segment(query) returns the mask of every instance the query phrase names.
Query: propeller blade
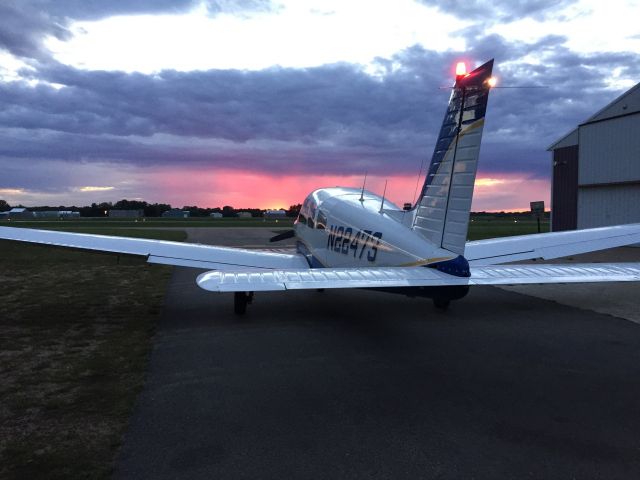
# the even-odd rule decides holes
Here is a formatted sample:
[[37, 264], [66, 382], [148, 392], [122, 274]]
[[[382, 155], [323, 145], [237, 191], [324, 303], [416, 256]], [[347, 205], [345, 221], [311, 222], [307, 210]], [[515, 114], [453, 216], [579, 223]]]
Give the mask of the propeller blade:
[[269, 241], [272, 242], [276, 242], [284, 240], [295, 237], [295, 230], [288, 230], [271, 238]]

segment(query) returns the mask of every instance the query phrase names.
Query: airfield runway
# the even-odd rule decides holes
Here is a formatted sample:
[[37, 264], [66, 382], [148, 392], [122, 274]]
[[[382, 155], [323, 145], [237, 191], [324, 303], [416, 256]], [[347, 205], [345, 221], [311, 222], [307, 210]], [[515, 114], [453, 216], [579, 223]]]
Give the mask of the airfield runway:
[[[475, 288], [445, 313], [434, 310], [430, 301], [368, 291], [282, 292], [257, 294], [244, 319], [232, 314], [232, 295], [205, 293], [193, 283], [198, 271], [175, 268], [152, 353], [146, 384], [140, 395], [116, 467], [115, 478], [157, 479], [168, 478], [410, 478], [578, 478], [627, 479], [640, 477], [640, 326], [627, 320], [493, 287]], [[273, 233], [267, 229], [195, 229], [189, 232], [191, 241], [232, 245], [261, 245]]]

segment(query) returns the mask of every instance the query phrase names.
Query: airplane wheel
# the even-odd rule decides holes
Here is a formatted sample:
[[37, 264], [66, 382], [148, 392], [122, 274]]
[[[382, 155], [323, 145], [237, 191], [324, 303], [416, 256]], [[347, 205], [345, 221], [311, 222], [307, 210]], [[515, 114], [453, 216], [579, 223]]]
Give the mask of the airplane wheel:
[[434, 298], [433, 301], [434, 306], [439, 310], [445, 311], [449, 307], [450, 301], [439, 298]]
[[245, 315], [248, 302], [248, 295], [244, 292], [234, 292], [234, 313], [237, 315]]

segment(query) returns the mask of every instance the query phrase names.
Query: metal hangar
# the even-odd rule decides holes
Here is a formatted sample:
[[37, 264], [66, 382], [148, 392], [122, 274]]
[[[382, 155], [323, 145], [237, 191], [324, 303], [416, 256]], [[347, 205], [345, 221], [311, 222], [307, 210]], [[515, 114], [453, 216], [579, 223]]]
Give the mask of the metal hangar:
[[553, 231], [568, 230], [632, 223], [640, 223], [640, 84], [637, 84], [549, 147], [552, 157], [551, 227]]

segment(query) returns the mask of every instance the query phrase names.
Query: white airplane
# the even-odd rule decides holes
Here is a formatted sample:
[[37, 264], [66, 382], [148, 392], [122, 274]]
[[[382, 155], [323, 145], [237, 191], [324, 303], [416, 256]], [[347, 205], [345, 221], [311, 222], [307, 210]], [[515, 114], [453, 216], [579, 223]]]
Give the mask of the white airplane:
[[436, 307], [445, 309], [450, 301], [464, 297], [471, 285], [484, 285], [640, 281], [640, 263], [548, 265], [500, 265], [509, 262], [538, 258], [549, 259], [631, 244], [640, 243], [640, 224], [624, 225], [583, 230], [509, 237], [467, 242], [467, 230], [487, 101], [492, 84], [492, 60], [467, 73], [459, 63], [455, 82], [425, 182], [416, 204], [409, 210], [404, 210], [381, 197], [362, 188], [323, 188], [314, 191], [305, 199], [292, 231], [273, 237], [272, 241], [295, 237], [297, 251], [288, 253], [164, 241], [4, 227], [0, 227], [0, 239], [48, 244], [58, 246], [145, 256], [150, 263], [209, 269], [197, 277], [197, 284], [207, 291], [234, 292], [234, 311], [242, 315], [253, 298], [253, 292], [299, 289], [366, 288], [432, 298]]

